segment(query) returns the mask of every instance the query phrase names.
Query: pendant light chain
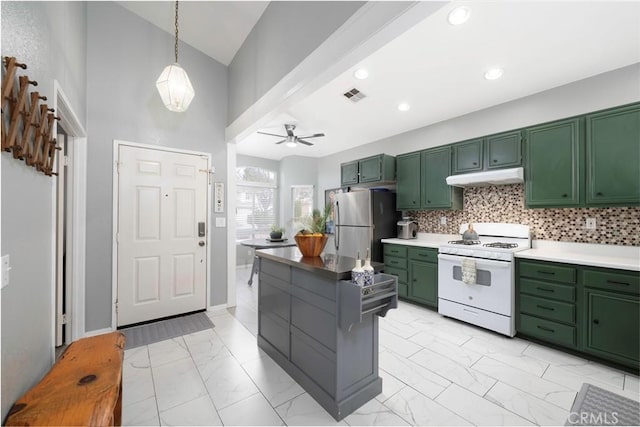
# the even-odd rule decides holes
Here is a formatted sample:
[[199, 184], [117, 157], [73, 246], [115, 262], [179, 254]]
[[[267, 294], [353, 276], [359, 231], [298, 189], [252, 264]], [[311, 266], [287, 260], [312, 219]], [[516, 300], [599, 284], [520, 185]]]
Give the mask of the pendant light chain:
[[176, 0], [175, 11], [175, 63], [178, 63], [178, 12], [178, 0]]

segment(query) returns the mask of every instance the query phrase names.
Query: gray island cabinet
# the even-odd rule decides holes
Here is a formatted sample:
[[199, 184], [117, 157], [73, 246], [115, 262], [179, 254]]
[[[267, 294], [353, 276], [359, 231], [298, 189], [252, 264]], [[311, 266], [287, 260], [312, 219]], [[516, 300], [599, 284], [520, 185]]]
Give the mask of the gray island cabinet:
[[[302, 257], [296, 246], [255, 251], [260, 260], [258, 310], [258, 345], [314, 398], [326, 410], [337, 420], [344, 418], [382, 391], [382, 381], [378, 374], [378, 316], [384, 316], [389, 309], [397, 307], [397, 282], [394, 276], [376, 274], [373, 286], [362, 288], [350, 282], [350, 274], [355, 262], [353, 258], [328, 254], [312, 258]], [[375, 263], [374, 268], [380, 269], [382, 264]]]

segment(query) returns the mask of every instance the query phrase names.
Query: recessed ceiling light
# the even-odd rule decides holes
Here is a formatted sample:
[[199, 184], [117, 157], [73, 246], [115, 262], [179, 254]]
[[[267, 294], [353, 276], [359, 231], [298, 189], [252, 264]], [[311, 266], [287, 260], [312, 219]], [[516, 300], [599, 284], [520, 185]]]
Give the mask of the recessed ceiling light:
[[500, 68], [495, 67], [497, 68], [492, 68], [487, 71], [484, 75], [485, 79], [490, 80], [495, 80], [499, 78], [503, 75], [503, 70]]
[[402, 103], [397, 106], [397, 107], [399, 111], [405, 112], [409, 110], [411, 108], [409, 104], [406, 103]]
[[367, 78], [369, 74], [367, 70], [363, 68], [360, 68], [354, 72], [354, 76], [358, 79], [362, 80]]
[[450, 12], [448, 16], [448, 20], [451, 25], [461, 25], [469, 19], [471, 11], [465, 7], [457, 7]]

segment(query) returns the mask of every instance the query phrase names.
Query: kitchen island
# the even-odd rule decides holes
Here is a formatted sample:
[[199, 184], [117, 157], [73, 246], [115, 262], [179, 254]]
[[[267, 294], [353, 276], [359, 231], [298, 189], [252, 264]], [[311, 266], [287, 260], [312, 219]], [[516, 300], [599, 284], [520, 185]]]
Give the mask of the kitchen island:
[[[382, 391], [382, 381], [378, 374], [378, 316], [384, 316], [389, 309], [397, 307], [397, 283], [395, 277], [376, 273], [374, 284], [366, 289], [353, 284], [349, 281], [355, 258], [326, 254], [314, 258], [303, 257], [296, 247], [256, 250], [259, 260], [258, 345], [314, 398], [326, 410], [337, 420], [341, 420]], [[380, 269], [382, 264], [374, 263], [374, 268]]]

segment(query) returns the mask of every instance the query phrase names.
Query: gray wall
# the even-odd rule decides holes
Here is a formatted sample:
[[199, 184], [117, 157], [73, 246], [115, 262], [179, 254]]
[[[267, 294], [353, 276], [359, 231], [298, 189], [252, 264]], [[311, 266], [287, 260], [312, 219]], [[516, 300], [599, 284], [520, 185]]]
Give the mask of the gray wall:
[[229, 110], [228, 124], [232, 122], [277, 83], [311, 53], [366, 2], [330, 1], [326, 2], [316, 1], [278, 1], [269, 3], [262, 16], [250, 33], [229, 66]]
[[[238, 154], [236, 157], [236, 166], [252, 166], [259, 167], [275, 171], [278, 173], [278, 177], [280, 176], [279, 172], [280, 168], [280, 161]], [[236, 245], [236, 265], [245, 265], [253, 263], [253, 250], [238, 243]], [[279, 212], [279, 204], [273, 208], [275, 208], [276, 218], [278, 218]]]
[[467, 139], [554, 120], [638, 101], [640, 97], [640, 64], [633, 65], [585, 79], [486, 109], [380, 140], [352, 149], [319, 159], [318, 166], [318, 183], [320, 191], [340, 185], [340, 163], [380, 153], [395, 155], [436, 146], [444, 145]]
[[[290, 238], [294, 235], [297, 230], [293, 229], [292, 220], [291, 185], [313, 185], [316, 193], [316, 200], [318, 192], [317, 181], [318, 159], [314, 158], [299, 156], [290, 156], [281, 159], [280, 164], [280, 224], [286, 227], [286, 236]], [[324, 206], [324, 201], [321, 205], [315, 204], [315, 208]]]
[[[1, 252], [11, 256], [10, 284], [2, 290], [1, 377], [2, 420], [14, 401], [41, 379], [51, 366], [53, 349], [52, 264], [52, 186], [56, 181], [15, 160], [9, 153], [2, 152], [1, 162], [2, 202], [1, 206], [2, 232]], [[29, 67], [19, 73], [38, 81], [38, 91], [49, 98], [49, 104], [53, 105], [53, 80], [57, 79], [84, 127], [86, 118], [86, 4], [78, 2], [1, 2], [2, 55], [14, 56]]]
[[[107, 2], [88, 2], [88, 55], [87, 59], [89, 118], [87, 198], [86, 331], [92, 331], [110, 327], [112, 308], [112, 164], [114, 139], [212, 153], [215, 170], [214, 181], [226, 183], [226, 146], [224, 139], [227, 105], [227, 68], [184, 43], [180, 43], [179, 60], [188, 73], [197, 94], [186, 113], [169, 112], [163, 105], [155, 87], [155, 81], [164, 67], [173, 61], [174, 38], [115, 3]], [[226, 228], [214, 228], [209, 284], [211, 291], [210, 305], [226, 303], [226, 270], [227, 262], [226, 243]]]

